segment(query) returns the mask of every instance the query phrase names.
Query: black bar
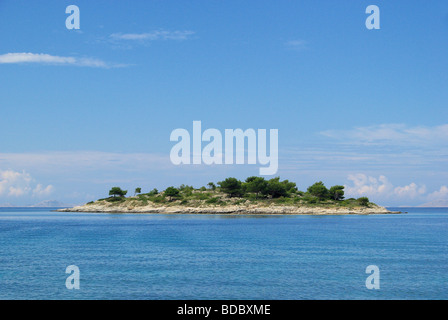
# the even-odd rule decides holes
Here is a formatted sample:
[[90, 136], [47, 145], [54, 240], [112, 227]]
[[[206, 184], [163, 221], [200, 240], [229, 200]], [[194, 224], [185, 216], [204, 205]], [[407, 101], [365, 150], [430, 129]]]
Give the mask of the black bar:
[[300, 319], [320, 317], [326, 314], [359, 316], [365, 318], [387, 314], [391, 315], [392, 311], [397, 313], [402, 317], [406, 314], [414, 314], [422, 311], [422, 308], [431, 308], [431, 314], [438, 310], [445, 311], [447, 305], [446, 301], [335, 301], [325, 301], [313, 300], [309, 301], [259, 300], [213, 300], [145, 301], [95, 301], [91, 300], [85, 301], [46, 301], [0, 301], [3, 313], [9, 308], [17, 314], [27, 309], [39, 313], [39, 309], [47, 313], [51, 310], [65, 310], [61, 315], [67, 313], [72, 317], [77, 316], [84, 318], [93, 312], [100, 314], [103, 319], [108, 316], [122, 317], [126, 320], [140, 314], [138, 318], [151, 319], [237, 319]]

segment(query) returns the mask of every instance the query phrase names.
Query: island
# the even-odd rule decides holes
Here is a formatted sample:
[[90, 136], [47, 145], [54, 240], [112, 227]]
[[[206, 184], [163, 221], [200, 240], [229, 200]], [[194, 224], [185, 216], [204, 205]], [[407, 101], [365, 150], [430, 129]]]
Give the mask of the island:
[[235, 178], [228, 178], [217, 183], [210, 182], [205, 186], [198, 188], [182, 184], [178, 187], [169, 187], [160, 192], [156, 189], [144, 194], [140, 187], [136, 188], [133, 196], [126, 197], [128, 191], [114, 186], [109, 192], [109, 197], [90, 202], [85, 205], [55, 210], [59, 212], [123, 213], [174, 214], [219, 214], [308, 215], [340, 215], [355, 214], [359, 215], [376, 214], [395, 214], [401, 212], [392, 212], [383, 207], [373, 203], [366, 197], [344, 199], [344, 185], [335, 185], [328, 189], [320, 180], [307, 188], [306, 192], [298, 190], [296, 183], [285, 180], [281, 181], [279, 177], [273, 178], [268, 180], [262, 177], [253, 176], [241, 181]]

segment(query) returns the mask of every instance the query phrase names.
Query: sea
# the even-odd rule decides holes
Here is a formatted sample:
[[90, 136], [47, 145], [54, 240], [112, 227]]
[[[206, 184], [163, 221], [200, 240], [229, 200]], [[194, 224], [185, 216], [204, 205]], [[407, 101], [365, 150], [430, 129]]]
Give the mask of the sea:
[[326, 216], [256, 215], [190, 215], [59, 213], [48, 208], [0, 208], [0, 299], [46, 299], [193, 300], [201, 299], [216, 300], [275, 300], [342, 299], [346, 300], [371, 299], [448, 299], [448, 208], [389, 208], [390, 210], [407, 212], [402, 214], [361, 216], [355, 215]]

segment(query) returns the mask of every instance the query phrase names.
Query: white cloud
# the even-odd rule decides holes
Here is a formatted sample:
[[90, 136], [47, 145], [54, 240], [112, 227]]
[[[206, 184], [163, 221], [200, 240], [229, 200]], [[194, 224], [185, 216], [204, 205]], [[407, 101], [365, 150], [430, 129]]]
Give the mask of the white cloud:
[[340, 140], [351, 144], [355, 143], [364, 144], [381, 144], [411, 146], [422, 146], [448, 144], [448, 124], [445, 124], [431, 127], [421, 126], [410, 127], [403, 124], [382, 124], [378, 125], [365, 127], [360, 127], [349, 130], [329, 130], [321, 132], [322, 135]]
[[352, 181], [353, 186], [345, 186], [345, 190], [348, 197], [357, 197], [364, 196], [383, 199], [387, 198], [414, 199], [423, 196], [426, 192], [426, 185], [420, 185], [420, 186], [413, 182], [408, 185], [394, 187], [387, 177], [383, 175], [379, 176], [378, 178], [359, 173], [360, 174], [351, 174], [348, 176], [348, 180]]
[[440, 200], [448, 200], [448, 187], [444, 185], [445, 186], [441, 186], [439, 190], [432, 193], [428, 196], [428, 199], [433, 201]]
[[9, 170], [5, 171], [0, 171], [0, 196], [16, 197], [20, 197], [29, 194], [33, 189], [33, 195], [38, 196], [48, 195], [52, 192], [54, 188], [50, 185], [46, 187], [38, 183], [34, 188], [35, 182], [31, 175], [24, 171], [20, 172]]
[[30, 188], [28, 187], [17, 187], [11, 186], [7, 189], [9, 190], [8, 195], [9, 196], [13, 196], [18, 197], [22, 196], [30, 191]]
[[347, 179], [353, 182], [353, 186], [345, 186], [345, 190], [348, 196], [370, 196], [383, 195], [389, 193], [393, 190], [393, 186], [386, 177], [382, 175], [377, 178], [365, 175], [366, 174], [350, 174]]
[[103, 61], [98, 59], [88, 58], [81, 58], [71, 57], [57, 56], [41, 53], [7, 53], [0, 56], [0, 64], [7, 64], [30, 63], [40, 64], [57, 65], [68, 65], [88, 67], [103, 68], [118, 67], [124, 65], [110, 65]]
[[52, 185], [47, 185], [49, 186], [45, 187], [41, 184], [39, 184], [34, 188], [33, 193], [33, 195], [37, 197], [41, 197], [49, 195], [53, 192], [54, 188]]
[[396, 187], [394, 190], [394, 194], [398, 196], [398, 197], [409, 198], [415, 198], [420, 195], [422, 195], [426, 193], [426, 186], [421, 186], [419, 187], [416, 183], [412, 183], [408, 185], [403, 187]]
[[125, 34], [121, 33], [115, 33], [110, 35], [110, 39], [111, 38], [115, 40], [139, 40], [141, 41], [146, 40], [150, 41], [161, 40], [186, 40], [196, 32], [185, 30], [187, 31], [169, 31], [157, 30], [159, 31], [154, 31], [146, 33], [129, 33]]
[[0, 171], [0, 195], [15, 196], [20, 196], [30, 191], [29, 185], [32, 180], [31, 176], [24, 172], [17, 172], [10, 170], [5, 171]]

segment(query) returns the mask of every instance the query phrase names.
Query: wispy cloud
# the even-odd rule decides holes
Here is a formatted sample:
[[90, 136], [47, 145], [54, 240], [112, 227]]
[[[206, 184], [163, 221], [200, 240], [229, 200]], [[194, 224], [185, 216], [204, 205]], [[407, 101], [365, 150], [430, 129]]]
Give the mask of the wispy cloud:
[[322, 135], [352, 144], [380, 145], [387, 144], [414, 146], [422, 146], [448, 144], [448, 124], [430, 127], [426, 126], [415, 126], [413, 127], [402, 124], [383, 124], [379, 125], [355, 128], [348, 130], [330, 130], [321, 132]]
[[164, 155], [145, 153], [119, 153], [92, 151], [80, 151], [64, 152], [21, 153], [0, 153], [0, 166], [11, 168], [24, 168], [31, 171], [36, 171], [43, 172], [47, 174], [55, 173], [59, 174], [68, 170], [78, 171], [110, 171], [124, 169], [127, 171], [132, 171], [147, 170], [153, 166], [159, 169], [164, 168], [169, 169], [173, 168], [168, 155]]
[[300, 51], [307, 49], [307, 42], [303, 40], [290, 40], [285, 43], [285, 46], [291, 50]]
[[58, 56], [42, 53], [8, 53], [0, 55], [0, 64], [21, 64], [32, 63], [36, 64], [57, 65], [68, 65], [86, 67], [103, 68], [121, 67], [125, 65], [110, 64], [98, 59], [88, 58], [81, 58], [66, 56]]
[[175, 40], [180, 41], [189, 39], [195, 32], [187, 30], [181, 31], [171, 31], [157, 30], [152, 32], [142, 33], [115, 33], [110, 35], [110, 38], [114, 40], [142, 41], [170, 40]]

